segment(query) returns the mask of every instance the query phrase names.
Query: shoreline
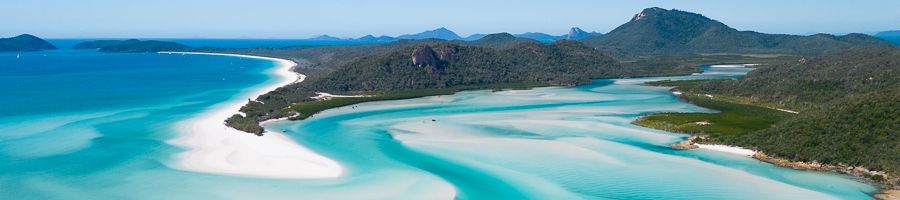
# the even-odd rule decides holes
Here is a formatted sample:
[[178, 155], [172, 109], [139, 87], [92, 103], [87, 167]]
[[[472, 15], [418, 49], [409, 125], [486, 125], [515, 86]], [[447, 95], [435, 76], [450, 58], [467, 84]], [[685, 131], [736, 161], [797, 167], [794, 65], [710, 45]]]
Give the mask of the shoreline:
[[[695, 140], [706, 138], [703, 135], [691, 134], [688, 138], [668, 145], [671, 149], [686, 150], [693, 150], [700, 149], [728, 153], [752, 158], [758, 161], [768, 163], [779, 167], [797, 170], [807, 170], [825, 172], [831, 172], [843, 174], [850, 176], [860, 182], [879, 187], [878, 191], [869, 195], [877, 199], [888, 200], [900, 200], [900, 185], [895, 185], [890, 183], [896, 182], [900, 182], [900, 177], [896, 177], [883, 171], [873, 171], [861, 166], [853, 166], [841, 164], [827, 164], [814, 161], [809, 162], [799, 161], [778, 157], [768, 155], [763, 152], [738, 146], [710, 143], [700, 143]], [[881, 177], [882, 181], [874, 179], [877, 176]]]
[[768, 155], [763, 152], [737, 146], [717, 144], [702, 144], [693, 141], [697, 139], [703, 139], [703, 136], [691, 135], [685, 140], [670, 144], [670, 148], [682, 150], [688, 150], [701, 149], [729, 153], [753, 158], [758, 161], [768, 163], [779, 167], [800, 170], [807, 170], [825, 172], [831, 172], [845, 174], [854, 177], [858, 181], [869, 184], [880, 186], [880, 190], [876, 193], [869, 194], [874, 198], [884, 200], [900, 200], [900, 186], [888, 184], [874, 180], [869, 177], [876, 175], [884, 177], [889, 180], [898, 181], [899, 177], [892, 177], [888, 174], [884, 172], [872, 171], [860, 166], [836, 165], [820, 163], [815, 161], [807, 162], [797, 161]]
[[[695, 142], [695, 140], [705, 138], [705, 134], [695, 134], [642, 125], [636, 122], [645, 117], [653, 114], [649, 114], [640, 117], [630, 123], [643, 127], [671, 132], [689, 134], [688, 138], [668, 145], [671, 149], [686, 150], [701, 149], [728, 153], [750, 157], [758, 161], [772, 164], [778, 167], [787, 168], [797, 170], [808, 170], [824, 172], [831, 172], [843, 174], [850, 176], [860, 182], [875, 186], [880, 189], [868, 195], [876, 199], [883, 199], [900, 200], [900, 176], [893, 175], [882, 171], [873, 171], [861, 166], [851, 166], [843, 164], [830, 164], [820, 163], [815, 161], [809, 162], [800, 161], [767, 155], [763, 152], [743, 147], [724, 144], [705, 143], [707, 144]], [[799, 114], [799, 112], [791, 110], [767, 107], [764, 107], [780, 112], [784, 112], [792, 114]], [[674, 88], [670, 89], [673, 95], [682, 100], [684, 93]]]
[[185, 149], [185, 151], [176, 154], [172, 161], [165, 164], [171, 168], [188, 171], [265, 178], [288, 179], [333, 178], [339, 177], [343, 171], [343, 167], [335, 161], [314, 152], [301, 145], [289, 137], [280, 132], [267, 130], [265, 136], [258, 136], [229, 127], [225, 125], [225, 120], [235, 114], [244, 114], [239, 111], [248, 99], [254, 99], [259, 96], [289, 84], [303, 81], [306, 76], [290, 70], [298, 64], [289, 60], [266, 57], [235, 54], [196, 52], [157, 52], [164, 54], [226, 56], [255, 59], [261, 59], [273, 62], [277, 65], [264, 73], [271, 76], [276, 80], [263, 85], [256, 86], [250, 91], [240, 94], [225, 102], [221, 102], [190, 118], [176, 123], [175, 128], [177, 136], [165, 142]]

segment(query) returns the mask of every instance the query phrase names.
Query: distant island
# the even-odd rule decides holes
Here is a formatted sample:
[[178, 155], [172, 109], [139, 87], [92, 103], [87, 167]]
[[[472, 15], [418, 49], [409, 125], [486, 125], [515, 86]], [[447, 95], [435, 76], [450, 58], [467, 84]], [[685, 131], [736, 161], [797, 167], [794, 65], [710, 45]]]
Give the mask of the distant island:
[[58, 49], [56, 47], [45, 40], [35, 36], [27, 34], [23, 34], [18, 36], [9, 38], [0, 38], [0, 52], [30, 51], [34, 51], [51, 50]]
[[130, 39], [128, 40], [105, 40], [91, 41], [79, 43], [74, 46], [73, 49], [97, 49], [102, 52], [149, 52], [172, 51], [183, 51], [193, 49], [185, 45], [173, 42], [151, 40], [143, 41], [135, 39]]

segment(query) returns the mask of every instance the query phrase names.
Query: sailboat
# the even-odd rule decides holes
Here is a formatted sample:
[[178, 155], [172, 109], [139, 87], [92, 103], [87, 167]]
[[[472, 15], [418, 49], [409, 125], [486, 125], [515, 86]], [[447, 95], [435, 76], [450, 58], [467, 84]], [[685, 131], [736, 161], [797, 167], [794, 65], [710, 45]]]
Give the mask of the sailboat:
[[19, 59], [20, 57], [20, 53], [19, 55], [18, 53], [16, 58]]

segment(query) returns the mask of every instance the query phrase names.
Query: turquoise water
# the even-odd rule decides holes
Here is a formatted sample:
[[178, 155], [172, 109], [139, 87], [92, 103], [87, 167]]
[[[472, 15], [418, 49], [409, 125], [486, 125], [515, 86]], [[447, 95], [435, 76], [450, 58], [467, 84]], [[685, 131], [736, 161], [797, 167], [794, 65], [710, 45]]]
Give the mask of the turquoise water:
[[643, 114], [666, 111], [713, 112], [680, 102], [665, 88], [640, 86], [640, 82], [649, 80], [739, 77], [748, 70], [740, 68], [713, 68], [701, 75], [678, 77], [611, 80], [597, 80], [591, 85], [567, 88], [554, 87], [500, 92], [476, 91], [406, 100], [375, 102], [329, 110], [304, 121], [271, 123], [266, 128], [282, 131], [310, 149], [340, 162], [345, 168], [344, 176], [334, 179], [302, 180], [279, 180], [198, 173], [173, 169], [166, 166], [181, 149], [163, 142], [174, 137], [174, 124], [271, 80], [261, 73], [274, 65], [268, 61], [219, 56], [140, 54], [115, 54], [65, 50], [22, 54], [20, 59], [9, 53], [0, 54], [0, 86], [2, 90], [0, 117], [0, 199], [435, 199], [456, 197], [462, 199], [867, 199], [875, 187], [856, 182], [844, 175], [783, 169], [742, 156], [702, 150], [679, 151], [666, 146], [687, 136], [633, 126], [629, 122]]

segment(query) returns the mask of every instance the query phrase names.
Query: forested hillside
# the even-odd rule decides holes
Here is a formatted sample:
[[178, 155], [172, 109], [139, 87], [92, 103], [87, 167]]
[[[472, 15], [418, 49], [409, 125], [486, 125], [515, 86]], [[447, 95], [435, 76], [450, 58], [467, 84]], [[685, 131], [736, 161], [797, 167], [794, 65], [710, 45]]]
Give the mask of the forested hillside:
[[18, 36], [9, 38], [0, 38], [0, 52], [13, 51], [33, 51], [50, 50], [57, 49], [55, 46], [44, 40], [38, 37], [31, 35], [27, 34], [23, 34]]
[[676, 82], [662, 82], [656, 84], [669, 85], [678, 85], [677, 89], [686, 93], [711, 94], [719, 99], [729, 99], [751, 104], [792, 109], [800, 112], [768, 128], [735, 137], [713, 137], [721, 142], [757, 148], [771, 155], [804, 161], [816, 161], [834, 164], [840, 163], [900, 174], [900, 77], [900, 48], [862, 48], [837, 54], [808, 58], [784, 64], [764, 67], [753, 71], [740, 80], [713, 80], [690, 84], [680, 84]]
[[585, 38], [583, 41], [590, 46], [600, 48], [612, 48], [639, 55], [660, 55], [714, 53], [755, 54], [761, 53], [770, 54], [801, 54], [810, 55], [839, 52], [854, 47], [890, 47], [895, 46], [887, 41], [863, 34], [851, 34], [840, 36], [821, 34], [806, 36], [779, 34], [768, 34], [750, 31], [739, 31], [725, 24], [696, 13], [658, 8], [647, 8], [637, 14], [628, 22], [604, 35]]
[[[347, 61], [343, 61], [329, 73], [319, 76], [310, 77], [307, 81], [287, 86], [265, 95], [260, 96], [257, 102], [251, 102], [242, 109], [247, 117], [236, 116], [229, 120], [229, 125], [250, 132], [261, 133], [262, 129], [255, 122], [269, 119], [298, 115], [297, 103], [310, 102], [317, 91], [339, 94], [357, 94], [380, 95], [402, 93], [419, 93], [424, 90], [432, 91], [436, 89], [449, 92], [467, 89], [477, 89], [546, 86], [558, 85], [563, 86], [589, 83], [591, 78], [600, 78], [683, 74], [693, 72], [692, 68], [630, 66], [624, 67], [615, 60], [598, 50], [588, 47], [577, 41], [559, 41], [549, 44], [513, 38], [506, 35], [487, 36], [480, 41], [469, 43], [433, 40], [416, 42], [412, 45], [407, 41], [383, 45], [396, 47], [383, 53], [362, 53], [367, 55]], [[300, 113], [306, 117], [312, 113]], [[434, 94], [429, 91], [422, 94]], [[407, 98], [413, 96], [399, 95]]]

